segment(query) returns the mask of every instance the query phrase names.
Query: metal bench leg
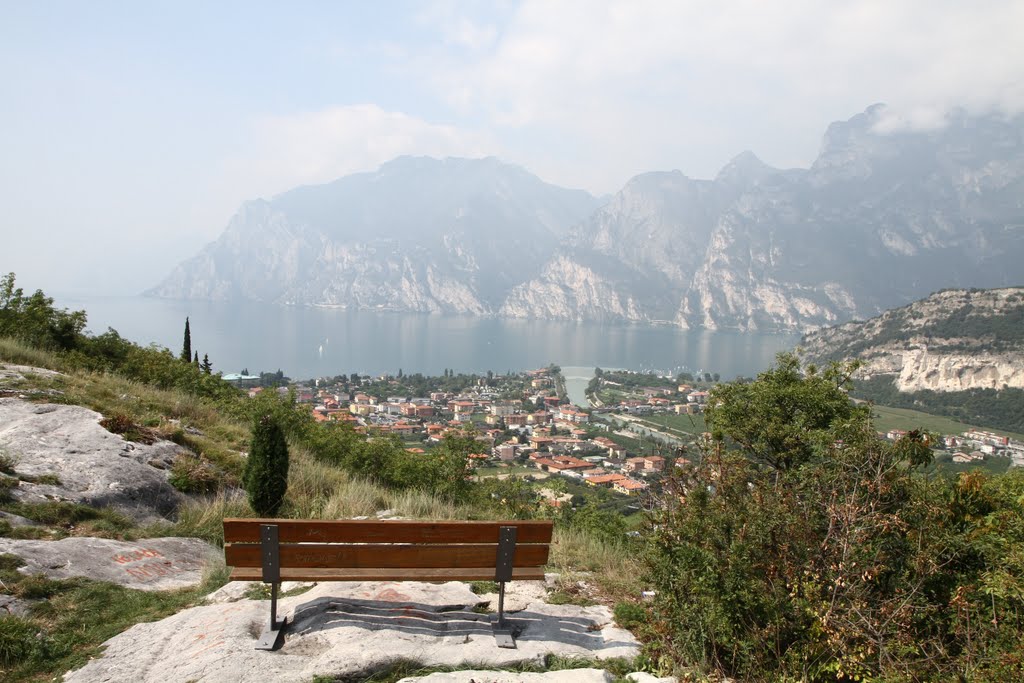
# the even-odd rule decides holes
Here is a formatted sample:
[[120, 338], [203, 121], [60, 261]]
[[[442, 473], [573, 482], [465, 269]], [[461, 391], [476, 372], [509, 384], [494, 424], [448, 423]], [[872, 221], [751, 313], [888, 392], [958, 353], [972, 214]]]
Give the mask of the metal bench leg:
[[277, 616], [277, 604], [280, 581], [280, 563], [278, 535], [278, 527], [274, 525], [261, 525], [261, 547], [263, 582], [271, 584], [271, 593], [270, 620], [268, 626], [264, 629], [256, 646], [257, 650], [276, 650], [280, 643], [287, 621], [286, 617], [278, 621]]
[[513, 561], [517, 531], [517, 527], [501, 527], [500, 531], [497, 558], [495, 579], [499, 584], [499, 599], [497, 620], [493, 626], [493, 630], [496, 642], [499, 648], [516, 649], [511, 625], [504, 618], [504, 608], [505, 582], [512, 580]]

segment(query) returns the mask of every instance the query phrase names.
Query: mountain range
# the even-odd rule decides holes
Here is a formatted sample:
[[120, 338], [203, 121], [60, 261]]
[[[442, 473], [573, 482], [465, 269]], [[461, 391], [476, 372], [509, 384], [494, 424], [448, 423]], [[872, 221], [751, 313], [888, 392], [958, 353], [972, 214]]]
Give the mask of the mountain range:
[[886, 107], [877, 104], [849, 120], [829, 125], [816, 160], [808, 169], [774, 169], [746, 151], [735, 158], [712, 180], [691, 179], [678, 171], [641, 173], [610, 199], [549, 185], [522, 168], [493, 159], [400, 157], [373, 172], [350, 175], [325, 185], [300, 187], [271, 199], [245, 202], [218, 239], [179, 266], [147, 295], [179, 299], [252, 300], [281, 304], [552, 319], [668, 323], [685, 328], [804, 331], [876, 314], [943, 288], [1020, 285], [1024, 250], [1024, 118], [951, 114], [943, 127], [929, 130], [890, 129]]

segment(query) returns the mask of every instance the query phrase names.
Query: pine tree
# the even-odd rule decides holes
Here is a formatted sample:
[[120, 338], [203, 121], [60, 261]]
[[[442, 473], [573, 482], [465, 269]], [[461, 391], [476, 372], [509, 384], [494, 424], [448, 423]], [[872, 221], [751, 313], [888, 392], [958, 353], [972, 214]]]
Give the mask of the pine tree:
[[192, 359], [191, 338], [189, 319], [187, 316], [186, 320], [184, 332], [183, 345], [181, 355], [181, 359], [186, 362], [190, 362]]
[[270, 414], [259, 417], [254, 427], [251, 448], [243, 475], [243, 481], [250, 504], [257, 514], [265, 517], [274, 516], [282, 505], [287, 486], [289, 463], [289, 454], [284, 434], [279, 424]]
[[203, 372], [208, 375], [212, 373], [212, 364], [209, 359], [207, 354], [204, 353], [204, 356], [201, 365]]

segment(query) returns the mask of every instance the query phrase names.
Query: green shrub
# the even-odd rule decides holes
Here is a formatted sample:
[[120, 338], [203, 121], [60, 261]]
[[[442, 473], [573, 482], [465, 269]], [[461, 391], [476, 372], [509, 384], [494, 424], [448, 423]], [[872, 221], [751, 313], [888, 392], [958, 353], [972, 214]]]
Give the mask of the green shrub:
[[196, 494], [212, 493], [220, 490], [222, 483], [222, 477], [215, 468], [201, 458], [189, 453], [179, 453], [174, 459], [169, 478], [169, 483], [183, 493]]
[[6, 474], [11, 475], [15, 474], [15, 469], [18, 459], [13, 455], [4, 449], [0, 448], [0, 474]]
[[41, 574], [33, 574], [24, 578], [17, 583], [16, 593], [20, 598], [32, 600], [47, 599], [61, 592], [66, 589], [66, 584], [60, 581], [50, 579]]
[[628, 602], [618, 602], [614, 608], [614, 617], [617, 624], [621, 627], [628, 630], [632, 630], [645, 623], [648, 618], [647, 612], [643, 606], [636, 603]]
[[139, 425], [135, 423], [131, 416], [123, 413], [116, 413], [101, 420], [99, 424], [112, 433], [122, 435], [126, 440], [139, 443], [147, 444], [151, 444], [155, 442], [156, 438], [154, 431], [148, 428]]
[[25, 562], [19, 557], [12, 554], [5, 553], [0, 555], [0, 581], [4, 584], [15, 584], [23, 579], [24, 575], [17, 571], [18, 568], [24, 566]]
[[287, 487], [289, 460], [288, 448], [283, 431], [273, 416], [268, 414], [259, 418], [254, 428], [251, 449], [244, 473], [243, 480], [250, 504], [256, 513], [262, 516], [274, 516], [282, 505]]
[[13, 615], [0, 616], [0, 667], [6, 668], [15, 666], [29, 660], [41, 658], [47, 653], [48, 640], [36, 624], [29, 620]]

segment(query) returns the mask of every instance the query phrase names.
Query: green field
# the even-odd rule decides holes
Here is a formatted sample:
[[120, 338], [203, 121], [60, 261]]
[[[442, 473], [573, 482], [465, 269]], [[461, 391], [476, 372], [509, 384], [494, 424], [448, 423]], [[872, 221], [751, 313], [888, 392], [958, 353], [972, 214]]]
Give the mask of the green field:
[[675, 436], [692, 435], [698, 435], [706, 431], [706, 427], [703, 415], [670, 414], [648, 415], [640, 417], [642, 421], [657, 429], [671, 434]]
[[[975, 427], [957, 421], [951, 418], [932, 415], [915, 410], [874, 405], [873, 412], [876, 429], [880, 431], [887, 431], [891, 429], [919, 429], [946, 434], [960, 434]], [[1001, 430], [982, 428], [1012, 438], [1024, 440], [1024, 435]]]
[[536, 468], [531, 468], [516, 464], [514, 465], [490, 465], [478, 467], [474, 470], [474, 474], [480, 477], [488, 477], [500, 475], [525, 475], [530, 474], [543, 476], [547, 474]]

